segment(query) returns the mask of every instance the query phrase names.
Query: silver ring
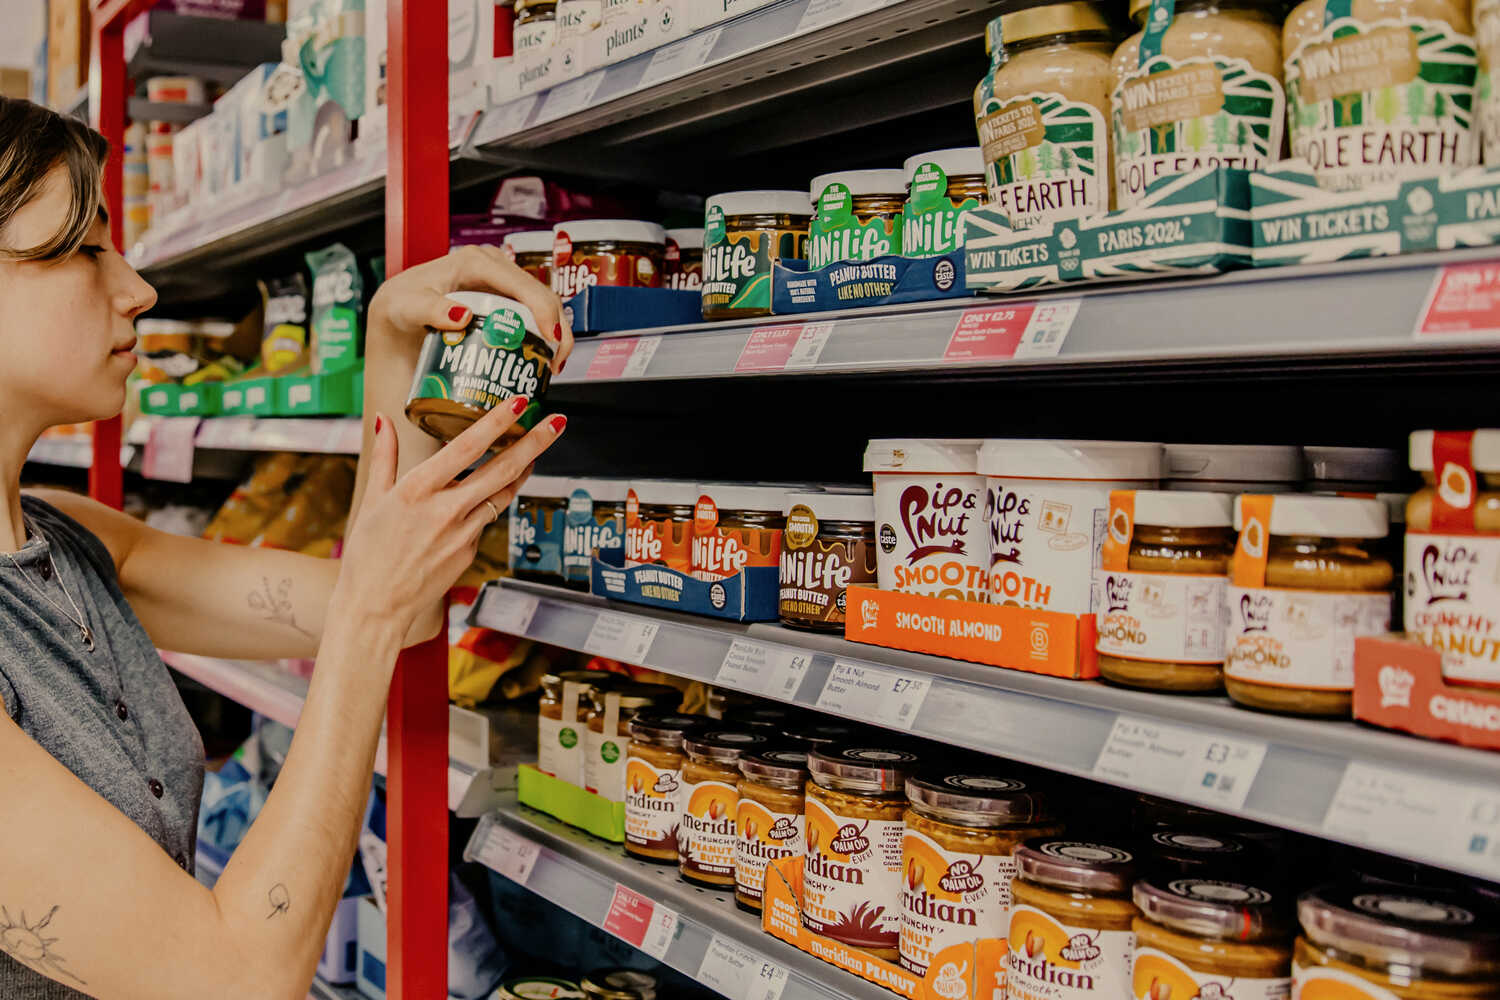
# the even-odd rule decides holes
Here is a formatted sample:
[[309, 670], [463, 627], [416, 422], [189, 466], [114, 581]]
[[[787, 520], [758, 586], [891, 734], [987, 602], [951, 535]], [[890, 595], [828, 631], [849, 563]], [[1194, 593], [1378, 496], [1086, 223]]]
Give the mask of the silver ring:
[[490, 520], [492, 523], [499, 520], [500, 515], [498, 510], [494, 503], [488, 498], [482, 502], [491, 509], [490, 510], [492, 516]]

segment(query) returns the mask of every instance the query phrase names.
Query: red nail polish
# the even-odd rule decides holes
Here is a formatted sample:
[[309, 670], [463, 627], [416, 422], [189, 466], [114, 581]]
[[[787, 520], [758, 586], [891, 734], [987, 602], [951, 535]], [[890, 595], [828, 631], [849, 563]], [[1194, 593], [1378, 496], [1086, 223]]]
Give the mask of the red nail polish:
[[522, 414], [527, 408], [530, 402], [529, 398], [524, 396], [518, 396], [512, 401], [511, 408], [516, 415]]
[[377, 415], [374, 422], [374, 431], [377, 435], [381, 432], [383, 424], [383, 418], [379, 415]]
[[555, 325], [553, 333], [555, 342], [561, 343], [562, 339], [562, 328], [561, 328], [560, 322]]
[[558, 415], [550, 418], [550, 424], [555, 433], [561, 434], [568, 424], [568, 418], [562, 415]]
[[464, 320], [470, 310], [462, 306], [455, 305], [449, 309], [448, 314], [449, 319], [456, 323]]

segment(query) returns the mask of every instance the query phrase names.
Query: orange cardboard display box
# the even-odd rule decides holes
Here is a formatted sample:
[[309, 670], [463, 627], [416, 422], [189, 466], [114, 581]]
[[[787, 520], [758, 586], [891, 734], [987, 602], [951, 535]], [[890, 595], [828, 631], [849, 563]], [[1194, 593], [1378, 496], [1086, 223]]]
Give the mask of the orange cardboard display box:
[[1003, 990], [1006, 945], [998, 939], [984, 939], [948, 947], [935, 956], [925, 976], [919, 976], [896, 965], [807, 930], [802, 923], [801, 904], [803, 856], [772, 860], [766, 874], [762, 919], [764, 931], [804, 951], [868, 981], [887, 988], [911, 1000], [988, 1000]]
[[1095, 648], [1097, 636], [1095, 615], [1083, 615], [921, 596], [851, 586], [847, 591], [846, 640], [935, 655], [1069, 679], [1090, 679], [1099, 677]]
[[1500, 750], [1500, 693], [1446, 683], [1442, 671], [1442, 653], [1411, 638], [1398, 636], [1360, 637], [1355, 640], [1353, 713], [1356, 719], [1382, 727], [1399, 730], [1430, 739], [1447, 741], [1487, 750]]

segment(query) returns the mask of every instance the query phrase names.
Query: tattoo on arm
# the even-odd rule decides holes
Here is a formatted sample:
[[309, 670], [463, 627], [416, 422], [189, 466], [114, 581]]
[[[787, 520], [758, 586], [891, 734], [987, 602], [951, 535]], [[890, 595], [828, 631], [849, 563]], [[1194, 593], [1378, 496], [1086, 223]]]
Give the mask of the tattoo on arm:
[[59, 939], [46, 936], [46, 930], [60, 907], [54, 905], [46, 916], [34, 923], [29, 923], [23, 910], [19, 912], [19, 919], [13, 918], [5, 907], [0, 906], [0, 951], [20, 962], [56, 980], [66, 977], [81, 985], [85, 982], [65, 967], [65, 961], [53, 948]]
[[291, 904], [288, 891], [284, 884], [278, 882], [270, 890], [268, 894], [268, 900], [271, 908], [266, 920], [288, 913]]
[[270, 578], [262, 577], [262, 589], [253, 590], [247, 594], [247, 603], [251, 610], [257, 613], [270, 622], [287, 626], [305, 636], [311, 637], [312, 633], [297, 624], [290, 594], [293, 584], [293, 578], [283, 578], [273, 587]]

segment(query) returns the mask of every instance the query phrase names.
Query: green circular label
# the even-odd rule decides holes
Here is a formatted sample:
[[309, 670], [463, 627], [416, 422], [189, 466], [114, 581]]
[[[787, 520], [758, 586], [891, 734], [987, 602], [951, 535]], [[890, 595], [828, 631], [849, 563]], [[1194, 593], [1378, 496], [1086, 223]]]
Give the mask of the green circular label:
[[484, 344], [489, 347], [512, 350], [520, 346], [524, 340], [526, 333], [524, 323], [519, 314], [509, 309], [499, 309], [485, 317], [481, 329], [481, 334]]
[[571, 749], [577, 745], [578, 741], [578, 734], [573, 728], [565, 727], [559, 730], [558, 741], [564, 748]]
[[720, 206], [714, 205], [708, 211], [705, 221], [705, 239], [707, 245], [712, 246], [724, 240], [726, 232], [725, 214]]
[[600, 748], [600, 757], [607, 763], [613, 764], [619, 760], [621, 755], [618, 745], [612, 741], [605, 741]]
[[849, 223], [852, 219], [852, 196], [847, 186], [837, 182], [828, 185], [820, 195], [817, 205], [817, 218], [825, 229]]

